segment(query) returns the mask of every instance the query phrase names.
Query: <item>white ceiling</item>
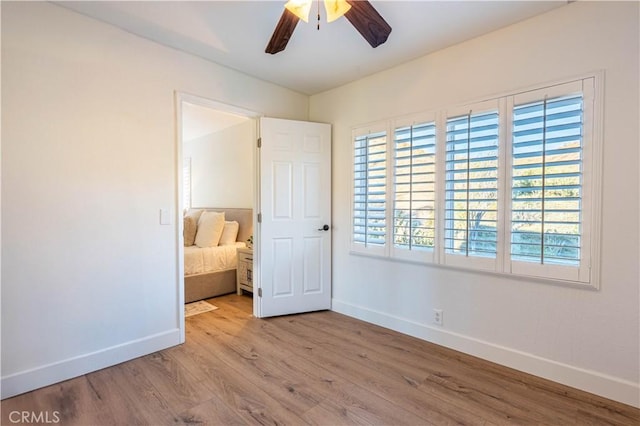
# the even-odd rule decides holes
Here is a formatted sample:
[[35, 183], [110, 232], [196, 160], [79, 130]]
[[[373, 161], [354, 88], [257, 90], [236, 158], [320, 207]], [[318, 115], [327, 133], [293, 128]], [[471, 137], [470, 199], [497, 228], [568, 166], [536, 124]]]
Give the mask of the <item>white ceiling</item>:
[[261, 79], [307, 94], [315, 94], [405, 62], [564, 5], [567, 1], [420, 1], [373, 0], [371, 2], [393, 29], [386, 43], [373, 49], [344, 17], [328, 25], [321, 7], [322, 20], [320, 30], [316, 30], [315, 4], [308, 23], [299, 22], [285, 51], [273, 56], [263, 52], [282, 13], [285, 1], [87, 1], [56, 3], [162, 44], [182, 50]]

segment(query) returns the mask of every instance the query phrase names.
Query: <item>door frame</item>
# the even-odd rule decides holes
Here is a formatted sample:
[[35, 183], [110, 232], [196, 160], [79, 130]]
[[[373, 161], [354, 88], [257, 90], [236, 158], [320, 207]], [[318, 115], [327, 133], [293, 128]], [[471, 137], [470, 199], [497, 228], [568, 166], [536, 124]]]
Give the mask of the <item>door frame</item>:
[[[182, 109], [183, 103], [188, 103], [246, 117], [254, 121], [256, 138], [259, 138], [259, 120], [264, 114], [200, 96], [178, 91], [174, 92], [176, 130], [175, 141], [175, 170], [174, 174], [175, 190], [175, 207], [174, 215], [176, 219], [175, 234], [176, 252], [178, 325], [180, 334], [180, 344], [185, 342], [184, 291], [184, 258], [183, 223], [180, 219], [184, 208], [183, 203], [183, 168]], [[256, 210], [259, 208], [259, 183], [260, 175], [257, 143], [254, 143], [253, 156], [253, 172], [254, 176], [253, 195], [254, 204], [253, 208], [254, 250], [259, 240], [259, 236]], [[258, 299], [253, 297], [253, 313], [257, 312]], [[254, 269], [259, 268], [259, 252], [258, 256], [254, 256]], [[256, 283], [254, 277], [254, 288], [257, 288]]]

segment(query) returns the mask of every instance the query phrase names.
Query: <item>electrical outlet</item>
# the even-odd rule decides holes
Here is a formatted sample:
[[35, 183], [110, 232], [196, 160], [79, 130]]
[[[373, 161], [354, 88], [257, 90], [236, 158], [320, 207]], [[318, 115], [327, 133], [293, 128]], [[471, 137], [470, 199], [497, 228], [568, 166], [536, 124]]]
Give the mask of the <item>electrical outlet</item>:
[[434, 313], [433, 322], [437, 325], [443, 326], [443, 311], [440, 309], [434, 309]]

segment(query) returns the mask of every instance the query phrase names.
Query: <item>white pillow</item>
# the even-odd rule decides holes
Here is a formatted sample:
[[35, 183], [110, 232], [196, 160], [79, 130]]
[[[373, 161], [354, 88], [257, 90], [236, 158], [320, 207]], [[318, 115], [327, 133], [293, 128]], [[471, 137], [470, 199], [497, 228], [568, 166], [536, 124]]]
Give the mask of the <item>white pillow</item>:
[[225, 221], [223, 232], [218, 245], [232, 245], [236, 242], [239, 229], [239, 223], [236, 221]]
[[195, 245], [199, 247], [213, 247], [217, 246], [223, 231], [225, 220], [225, 216], [223, 212], [214, 212], [204, 211], [201, 215], [198, 224], [195, 240]]

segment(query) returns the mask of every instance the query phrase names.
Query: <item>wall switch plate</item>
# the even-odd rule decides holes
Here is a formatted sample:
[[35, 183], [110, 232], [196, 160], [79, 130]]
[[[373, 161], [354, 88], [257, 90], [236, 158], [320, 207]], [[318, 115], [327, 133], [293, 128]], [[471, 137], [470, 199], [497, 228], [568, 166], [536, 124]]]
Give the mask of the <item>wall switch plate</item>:
[[160, 209], [160, 224], [163, 225], [171, 225], [172, 223], [172, 218], [169, 209]]

